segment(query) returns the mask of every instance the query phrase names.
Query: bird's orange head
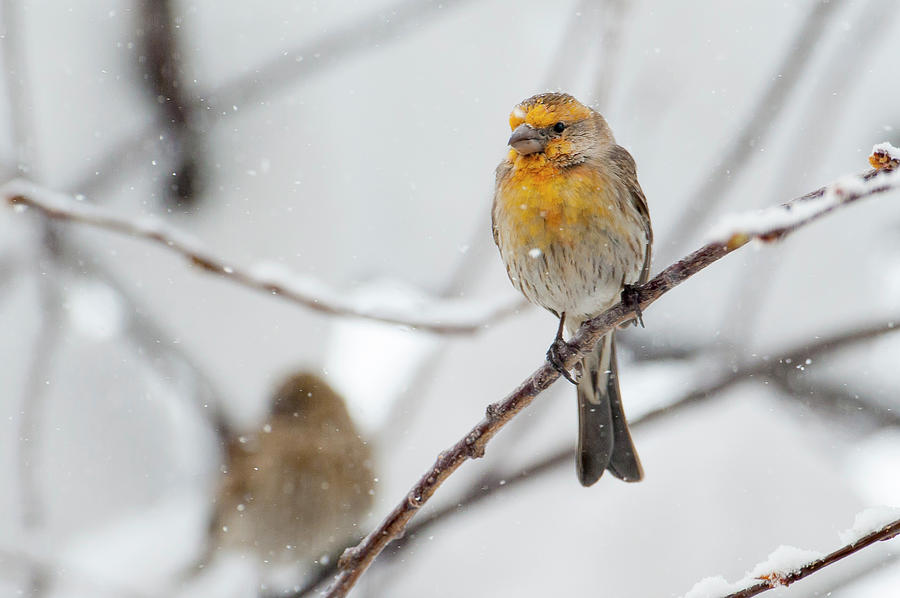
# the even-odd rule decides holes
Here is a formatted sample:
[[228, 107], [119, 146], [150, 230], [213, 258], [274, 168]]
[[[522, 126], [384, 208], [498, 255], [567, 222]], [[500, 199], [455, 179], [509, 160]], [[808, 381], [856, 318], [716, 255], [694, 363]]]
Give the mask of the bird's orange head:
[[516, 105], [510, 115], [509, 123], [513, 133], [507, 143], [512, 149], [508, 158], [512, 162], [523, 165], [532, 162], [548, 163], [560, 167], [578, 164], [593, 157], [602, 155], [614, 141], [611, 131], [601, 115], [569, 95], [562, 93], [544, 93], [529, 98]]

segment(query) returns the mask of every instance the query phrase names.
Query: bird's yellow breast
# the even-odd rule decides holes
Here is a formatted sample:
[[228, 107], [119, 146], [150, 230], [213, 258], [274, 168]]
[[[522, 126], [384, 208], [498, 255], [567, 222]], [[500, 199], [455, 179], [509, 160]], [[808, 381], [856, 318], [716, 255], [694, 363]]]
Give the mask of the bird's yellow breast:
[[583, 241], [585, 229], [594, 228], [601, 222], [606, 226], [616, 228], [616, 219], [609, 219], [609, 213], [614, 207], [609, 185], [604, 174], [596, 169], [583, 165], [559, 168], [544, 153], [521, 157], [512, 150], [509, 157], [514, 166], [499, 184], [496, 200], [497, 224], [503, 234], [515, 244], [545, 251], [552, 245], [570, 246]]

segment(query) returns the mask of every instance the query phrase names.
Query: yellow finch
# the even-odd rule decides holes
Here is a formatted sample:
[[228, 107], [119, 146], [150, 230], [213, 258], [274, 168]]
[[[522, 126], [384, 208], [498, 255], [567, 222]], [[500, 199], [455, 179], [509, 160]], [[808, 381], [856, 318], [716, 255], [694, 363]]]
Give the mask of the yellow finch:
[[[634, 159], [615, 140], [603, 116], [563, 93], [545, 93], [526, 99], [514, 108], [510, 116], [509, 153], [496, 169], [496, 184], [492, 213], [493, 235], [512, 283], [531, 302], [548, 310], [560, 319], [556, 339], [548, 353], [551, 363], [567, 376], [558, 358], [564, 325], [571, 334], [584, 322], [615, 304], [625, 288], [646, 282], [650, 265], [652, 233], [647, 203], [637, 179]], [[632, 442], [620, 398], [616, 368], [614, 332], [610, 331], [582, 361], [577, 386], [579, 425], [577, 472], [580, 482], [587, 487], [597, 481], [606, 469], [624, 481], [639, 481], [644, 473]]]

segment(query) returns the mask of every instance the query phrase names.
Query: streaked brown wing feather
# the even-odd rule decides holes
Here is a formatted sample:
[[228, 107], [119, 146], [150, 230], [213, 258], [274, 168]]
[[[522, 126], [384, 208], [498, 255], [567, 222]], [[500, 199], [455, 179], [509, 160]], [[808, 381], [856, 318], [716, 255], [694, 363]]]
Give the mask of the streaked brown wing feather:
[[618, 145], [613, 145], [610, 151], [610, 159], [619, 170], [622, 179], [628, 188], [633, 205], [640, 216], [647, 240], [647, 244], [639, 284], [644, 284], [649, 278], [651, 263], [653, 235], [648, 204], [637, 178], [635, 161], [626, 149]]

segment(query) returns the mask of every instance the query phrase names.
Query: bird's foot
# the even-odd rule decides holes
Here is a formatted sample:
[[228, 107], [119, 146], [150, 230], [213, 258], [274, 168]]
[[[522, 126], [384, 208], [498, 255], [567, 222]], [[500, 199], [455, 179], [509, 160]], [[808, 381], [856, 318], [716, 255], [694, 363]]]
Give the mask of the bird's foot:
[[564, 362], [575, 352], [573, 346], [561, 338], [556, 338], [546, 353], [547, 360], [554, 369], [570, 382], [577, 385], [581, 374], [579, 365], [574, 370], [574, 374], [565, 368]]
[[638, 322], [643, 329], [644, 325], [642, 317], [642, 311], [640, 303], [640, 295], [641, 285], [624, 284], [621, 294], [621, 301], [628, 309], [633, 311], [636, 317], [633, 321], [637, 326]]

